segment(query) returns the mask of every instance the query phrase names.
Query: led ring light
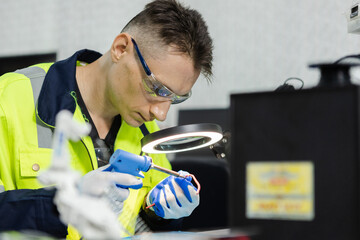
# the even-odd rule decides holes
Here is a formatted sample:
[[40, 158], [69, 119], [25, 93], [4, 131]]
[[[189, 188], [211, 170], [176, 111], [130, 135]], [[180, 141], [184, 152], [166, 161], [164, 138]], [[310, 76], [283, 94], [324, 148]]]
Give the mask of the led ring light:
[[141, 141], [142, 151], [146, 153], [171, 153], [187, 151], [201, 148], [215, 144], [217, 142], [223, 138], [222, 130], [220, 126], [216, 124], [206, 123], [196, 124], [184, 125], [165, 129], [155, 132], [144, 137]]

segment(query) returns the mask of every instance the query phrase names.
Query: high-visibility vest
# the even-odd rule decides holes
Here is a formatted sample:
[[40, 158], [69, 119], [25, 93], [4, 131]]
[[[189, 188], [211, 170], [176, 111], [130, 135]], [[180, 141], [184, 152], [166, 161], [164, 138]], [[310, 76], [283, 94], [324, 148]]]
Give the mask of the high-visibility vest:
[[[46, 63], [32, 66], [28, 68], [5, 74], [0, 77], [0, 186], [6, 190], [25, 189], [36, 189], [44, 187], [36, 179], [39, 172], [49, 167], [52, 151], [51, 147], [52, 127], [41, 120], [36, 111], [36, 103], [44, 78], [52, 63]], [[152, 170], [144, 173], [143, 186], [140, 190], [130, 189], [130, 195], [124, 203], [123, 210], [119, 217], [120, 222], [130, 235], [134, 234], [137, 217], [146, 195], [154, 186], [168, 175]], [[76, 142], [69, 141], [69, 150], [71, 157], [71, 164], [72, 168], [84, 174], [98, 167], [94, 148], [91, 137], [87, 136]], [[136, 154], [141, 152], [140, 140], [143, 136], [141, 129], [129, 126], [126, 122], [122, 121], [113, 149], [121, 149]], [[171, 165], [164, 154], [151, 155], [155, 164], [171, 169]], [[70, 92], [76, 105], [74, 118], [80, 122], [86, 122], [77, 103], [74, 92]], [[153, 121], [145, 123], [146, 129], [151, 133], [159, 129], [156, 123]], [[69, 239], [78, 238], [78, 234], [69, 229]]]

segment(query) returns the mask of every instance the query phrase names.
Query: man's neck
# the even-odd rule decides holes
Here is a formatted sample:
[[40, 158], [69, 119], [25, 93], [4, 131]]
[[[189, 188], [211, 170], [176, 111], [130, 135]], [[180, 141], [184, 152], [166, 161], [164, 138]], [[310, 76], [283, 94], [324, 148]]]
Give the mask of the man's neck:
[[106, 66], [102, 66], [102, 61], [105, 61], [101, 58], [94, 62], [88, 65], [84, 66], [80, 66], [76, 68], [76, 79], [79, 89], [81, 95], [92, 120], [96, 128], [100, 138], [105, 138], [110, 129], [112, 123], [116, 113], [111, 113], [107, 100], [105, 92], [106, 88]]

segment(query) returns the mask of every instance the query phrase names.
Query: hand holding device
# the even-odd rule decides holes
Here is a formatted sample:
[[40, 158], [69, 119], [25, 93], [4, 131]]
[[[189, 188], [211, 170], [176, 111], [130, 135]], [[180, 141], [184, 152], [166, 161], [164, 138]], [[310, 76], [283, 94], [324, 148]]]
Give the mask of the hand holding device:
[[147, 196], [146, 201], [147, 206], [151, 209], [159, 216], [166, 219], [172, 219], [184, 217], [189, 216], [192, 212], [199, 204], [199, 200], [200, 198], [198, 189], [191, 183], [192, 178], [187, 172], [183, 171], [179, 171], [179, 174], [183, 177], [178, 177], [170, 176], [165, 179], [152, 189]]
[[[183, 177], [177, 172], [158, 166], [153, 163], [152, 158], [146, 155], [142, 156], [137, 155], [120, 149], [117, 149], [113, 154], [110, 159], [110, 165], [102, 171], [118, 172], [130, 174], [138, 177], [145, 178], [142, 172], [146, 172], [152, 169], [159, 171], [178, 177]], [[140, 185], [125, 186], [120, 185], [122, 184], [117, 184], [117, 186], [123, 188], [127, 188], [140, 189], [142, 186], [142, 181]]]
[[111, 187], [115, 185], [120, 185], [125, 187], [123, 188], [117, 188], [117, 194], [120, 200], [124, 201], [128, 196], [129, 192], [128, 188], [136, 186], [142, 185], [142, 180], [130, 174], [118, 172], [103, 171], [111, 166], [110, 165], [106, 165], [95, 170], [91, 171], [86, 174], [78, 181], [77, 185], [81, 193], [83, 193], [95, 196], [99, 196], [107, 194], [108, 189], [111, 188], [111, 191], [116, 191]]
[[[102, 171], [110, 173], [120, 173], [126, 175], [131, 175], [143, 178], [144, 176], [142, 172], [146, 172], [153, 169], [167, 173], [171, 175], [156, 186], [150, 193], [151, 199], [147, 198], [148, 206], [159, 216], [166, 218], [178, 218], [190, 215], [193, 210], [199, 205], [199, 197], [200, 185], [194, 176], [184, 171], [177, 172], [155, 165], [150, 157], [146, 156], [141, 156], [119, 149], [118, 148], [110, 158], [110, 165], [103, 166]], [[137, 184], [124, 184], [117, 181], [116, 186], [121, 191], [126, 190], [129, 188], [138, 189], [142, 187], [142, 183], [141, 181]], [[193, 177], [198, 186], [198, 189], [193, 186], [191, 182]]]

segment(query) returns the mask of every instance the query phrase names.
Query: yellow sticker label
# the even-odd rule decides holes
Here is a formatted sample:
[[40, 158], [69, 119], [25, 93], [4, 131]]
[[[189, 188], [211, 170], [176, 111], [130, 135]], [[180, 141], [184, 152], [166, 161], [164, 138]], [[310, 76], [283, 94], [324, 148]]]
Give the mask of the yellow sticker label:
[[246, 167], [246, 214], [247, 218], [258, 219], [273, 219], [296, 220], [306, 220], [311, 221], [314, 217], [314, 174], [313, 163], [308, 161], [302, 162], [249, 162]]

